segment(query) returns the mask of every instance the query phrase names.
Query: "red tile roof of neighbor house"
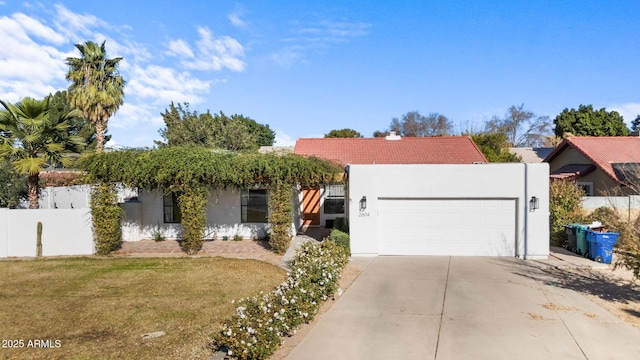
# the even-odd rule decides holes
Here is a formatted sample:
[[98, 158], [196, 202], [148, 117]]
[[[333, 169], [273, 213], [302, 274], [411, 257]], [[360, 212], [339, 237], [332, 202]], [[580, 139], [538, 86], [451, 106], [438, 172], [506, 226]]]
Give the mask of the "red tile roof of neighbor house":
[[615, 181], [622, 181], [616, 174], [612, 165], [615, 163], [640, 163], [640, 137], [633, 136], [627, 137], [569, 137], [565, 139], [558, 145], [554, 151], [545, 158], [544, 162], [550, 162], [563, 151], [569, 147], [574, 148], [583, 155]]
[[298, 139], [295, 146], [294, 153], [299, 155], [314, 156], [336, 162], [344, 166], [348, 164], [471, 164], [475, 162], [487, 162], [485, 157], [469, 136], [451, 136], [449, 137], [397, 137], [393, 140], [384, 137], [376, 138], [306, 138]]

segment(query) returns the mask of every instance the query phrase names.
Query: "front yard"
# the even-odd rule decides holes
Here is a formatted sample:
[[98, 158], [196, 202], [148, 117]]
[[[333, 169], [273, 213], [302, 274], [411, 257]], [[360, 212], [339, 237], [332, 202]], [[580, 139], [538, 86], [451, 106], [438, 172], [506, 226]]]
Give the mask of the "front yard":
[[[165, 359], [190, 358], [205, 359], [213, 354], [205, 347], [222, 321], [234, 313], [232, 300], [271, 290], [286, 278], [285, 270], [260, 261], [219, 258], [146, 258], [142, 259], [108, 258], [65, 258], [59, 259], [16, 261], [0, 261], [0, 337], [1, 341], [0, 358], [23, 359], [39, 358], [58, 359], [108, 359], [112, 358]], [[162, 331], [167, 335], [144, 340], [141, 335]]]

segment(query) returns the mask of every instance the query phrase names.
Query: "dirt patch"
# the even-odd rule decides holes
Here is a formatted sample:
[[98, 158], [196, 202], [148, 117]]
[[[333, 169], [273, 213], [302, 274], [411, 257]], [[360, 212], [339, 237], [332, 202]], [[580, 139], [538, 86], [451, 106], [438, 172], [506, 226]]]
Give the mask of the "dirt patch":
[[544, 317], [538, 314], [528, 313], [529, 317], [534, 320], [545, 320]]
[[551, 303], [541, 305], [545, 308], [550, 310], [561, 311], [577, 311], [578, 309], [570, 307], [564, 306], [559, 306], [555, 304]]
[[[537, 279], [548, 285], [572, 290], [581, 293], [592, 301], [624, 321], [640, 329], [640, 283], [634, 279], [631, 271], [620, 269], [613, 270], [606, 268], [601, 269], [579, 268], [574, 269], [560, 268], [548, 268], [540, 270], [546, 275], [553, 275], [550, 277], [544, 276]], [[545, 308], [562, 311], [572, 310], [577, 311], [577, 309], [565, 309], [552, 304], [543, 304]], [[589, 318], [595, 315], [584, 313]]]

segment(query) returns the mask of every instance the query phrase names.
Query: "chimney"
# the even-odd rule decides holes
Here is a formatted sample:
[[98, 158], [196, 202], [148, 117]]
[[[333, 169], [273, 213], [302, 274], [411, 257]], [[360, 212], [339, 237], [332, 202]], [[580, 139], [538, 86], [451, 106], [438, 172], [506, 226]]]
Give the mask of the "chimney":
[[397, 136], [395, 131], [390, 131], [390, 134], [385, 137], [386, 140], [400, 140], [401, 138], [402, 137], [398, 135]]

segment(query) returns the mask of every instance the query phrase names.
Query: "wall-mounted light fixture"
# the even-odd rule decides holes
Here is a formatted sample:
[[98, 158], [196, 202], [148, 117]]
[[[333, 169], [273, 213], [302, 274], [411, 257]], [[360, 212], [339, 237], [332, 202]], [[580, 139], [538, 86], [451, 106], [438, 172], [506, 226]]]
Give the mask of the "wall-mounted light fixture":
[[529, 211], [535, 211], [533, 210], [539, 209], [539, 200], [536, 196], [532, 196], [529, 202]]
[[367, 201], [366, 196], [362, 196], [362, 197], [359, 202], [359, 210], [362, 211], [366, 210], [367, 206]]

